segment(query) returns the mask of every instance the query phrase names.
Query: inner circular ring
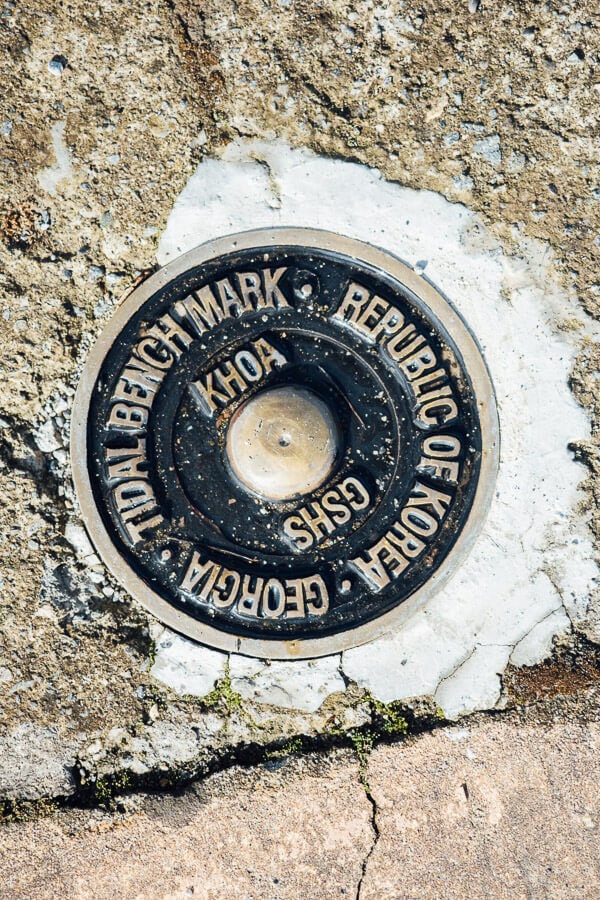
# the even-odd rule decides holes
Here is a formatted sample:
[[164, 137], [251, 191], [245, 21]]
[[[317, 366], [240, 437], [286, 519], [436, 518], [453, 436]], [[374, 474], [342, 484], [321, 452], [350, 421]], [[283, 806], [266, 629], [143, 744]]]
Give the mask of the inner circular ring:
[[328, 405], [312, 391], [305, 388], [286, 385], [266, 390], [252, 397], [237, 410], [229, 425], [226, 441], [226, 455], [233, 473], [245, 487], [257, 495], [270, 500], [285, 500], [311, 492], [324, 482], [331, 472], [339, 453], [340, 438], [338, 425]]

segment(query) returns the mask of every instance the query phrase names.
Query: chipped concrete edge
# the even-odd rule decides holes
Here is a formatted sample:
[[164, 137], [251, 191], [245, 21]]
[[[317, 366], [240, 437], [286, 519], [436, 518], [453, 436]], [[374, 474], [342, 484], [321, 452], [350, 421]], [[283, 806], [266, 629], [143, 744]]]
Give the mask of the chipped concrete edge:
[[600, 648], [580, 638], [563, 642], [546, 662], [530, 668], [524, 678], [521, 670], [515, 669], [504, 679], [502, 708], [478, 712], [462, 717], [459, 723], [448, 719], [432, 698], [418, 698], [409, 702], [382, 703], [350, 683], [345, 694], [327, 698], [322, 711], [327, 726], [321, 731], [309, 727], [292, 729], [288, 735], [269, 739], [268, 720], [260, 723], [255, 719], [266, 711], [246, 702], [232, 688], [228, 672], [204, 699], [195, 703], [197, 711], [209, 717], [216, 712], [229, 724], [236, 738], [210, 750], [201, 746], [191, 756], [166, 763], [162, 760], [146, 770], [132, 765], [131, 742], [141, 739], [147, 724], [117, 736], [122, 749], [103, 760], [94, 759], [92, 746], [86, 754], [75, 757], [69, 772], [70, 788], [60, 792], [27, 798], [0, 795], [0, 824], [22, 822], [49, 815], [62, 808], [102, 808], [118, 811], [127, 795], [154, 793], [175, 794], [215, 773], [236, 766], [246, 767], [260, 765], [273, 769], [279, 768], [288, 758], [346, 748], [353, 750], [359, 766], [359, 778], [372, 805], [368, 774], [369, 756], [379, 744], [410, 741], [439, 728], [463, 730], [494, 715], [518, 726], [526, 723], [544, 727], [558, 717], [585, 722], [600, 720]]

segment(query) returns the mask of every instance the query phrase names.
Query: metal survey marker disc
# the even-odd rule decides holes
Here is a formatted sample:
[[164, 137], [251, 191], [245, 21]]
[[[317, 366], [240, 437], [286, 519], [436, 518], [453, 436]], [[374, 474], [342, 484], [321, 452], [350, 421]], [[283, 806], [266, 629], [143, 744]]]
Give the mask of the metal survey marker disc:
[[103, 560], [132, 595], [169, 626], [220, 649], [273, 658], [304, 658], [336, 652], [383, 634], [441, 587], [472, 543], [490, 502], [498, 459], [498, 425], [492, 386], [477, 344], [455, 309], [430, 283], [387, 252], [328, 232], [282, 228], [241, 233], [205, 244], [177, 259], [143, 282], [120, 305], [88, 357], [75, 400], [72, 431], [72, 458], [75, 483], [87, 529]]

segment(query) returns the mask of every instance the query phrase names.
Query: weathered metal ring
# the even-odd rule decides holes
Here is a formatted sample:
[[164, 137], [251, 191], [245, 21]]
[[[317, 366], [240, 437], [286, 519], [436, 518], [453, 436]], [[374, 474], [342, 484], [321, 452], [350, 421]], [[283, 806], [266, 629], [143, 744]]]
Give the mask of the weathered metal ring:
[[209, 242], [176, 259], [138, 286], [117, 309], [87, 359], [75, 399], [72, 427], [72, 470], [84, 520], [100, 556], [133, 597], [169, 626], [210, 646], [261, 657], [306, 658], [338, 652], [385, 633], [442, 587], [473, 543], [491, 500], [498, 460], [499, 432], [492, 384], [477, 343], [457, 311], [432, 284], [385, 250], [320, 230], [282, 228], [245, 232]]

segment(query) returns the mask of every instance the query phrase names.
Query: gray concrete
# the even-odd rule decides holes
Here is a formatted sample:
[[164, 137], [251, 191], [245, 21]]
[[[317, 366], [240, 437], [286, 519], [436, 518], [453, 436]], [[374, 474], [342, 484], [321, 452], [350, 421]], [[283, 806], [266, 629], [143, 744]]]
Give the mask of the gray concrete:
[[[599, 530], [597, 475], [598, 267], [600, 216], [596, 128], [598, 31], [593, 3], [493, 5], [427, 0], [417, 8], [328, 0], [321, 4], [175, 0], [170, 4], [104, 2], [101, 7], [42, 0], [36, 5], [6, 4], [0, 30], [1, 113], [0, 314], [0, 798], [16, 802], [87, 794], [101, 800], [111, 777], [133, 786], [201, 776], [227, 753], [240, 760], [248, 743], [271, 750], [296, 737], [356, 738], [357, 727], [381, 735], [392, 727], [382, 703], [400, 699], [406, 717], [430, 728], [444, 709], [449, 716], [531, 701], [533, 694], [513, 690], [515, 682], [556, 698], [578, 673], [578, 689], [589, 691], [597, 684], [598, 607], [591, 586], [592, 538]], [[502, 384], [505, 479], [486, 547], [498, 564], [483, 583], [477, 572], [491, 558], [480, 543], [474, 571], [446, 608], [441, 602], [382, 646], [296, 669], [294, 679], [277, 667], [199, 649], [164, 631], [109, 576], [83, 532], [70, 480], [68, 440], [70, 409], [83, 358], [124, 291], [166, 255], [177, 215], [202, 173], [227, 161], [232, 172], [250, 145], [255, 155], [239, 188], [261, 187], [256, 204], [240, 203], [234, 222], [229, 205], [213, 203], [230, 218], [205, 220], [204, 227], [228, 230], [300, 215], [299, 188], [291, 189], [290, 165], [277, 170], [275, 148], [285, 147], [283, 159], [361, 172], [361, 184], [382, 194], [353, 192], [335, 227], [357, 232], [362, 206], [396, 209], [393, 241], [409, 248], [410, 261], [459, 301], [464, 296]], [[413, 244], [399, 207], [410, 200], [416, 213], [428, 213]], [[347, 878], [352, 885], [364, 850], [360, 824]], [[578, 709], [551, 705], [563, 728]], [[40, 866], [58, 878], [55, 863], [39, 849]], [[502, 311], [499, 347], [493, 348], [495, 315]], [[528, 414], [522, 430], [511, 415], [520, 406]], [[526, 462], [527, 486], [519, 484], [521, 461]], [[317, 179], [312, 201], [318, 201], [325, 181]]]
[[579, 724], [528, 724], [509, 719], [470, 721], [466, 727], [444, 728], [403, 745], [381, 746], [371, 755], [361, 781], [358, 764], [349, 754], [273, 760], [266, 767], [250, 770], [236, 768], [213, 776], [178, 797], [128, 797], [116, 813], [65, 810], [50, 818], [5, 828], [0, 853], [3, 876], [2, 896], [14, 898], [141, 898], [260, 898], [264, 900], [305, 897], [416, 898], [533, 898], [597, 898], [600, 887], [598, 836], [600, 821], [600, 727], [598, 720]]

